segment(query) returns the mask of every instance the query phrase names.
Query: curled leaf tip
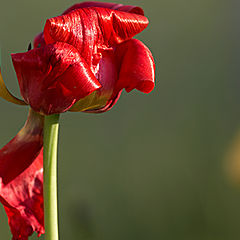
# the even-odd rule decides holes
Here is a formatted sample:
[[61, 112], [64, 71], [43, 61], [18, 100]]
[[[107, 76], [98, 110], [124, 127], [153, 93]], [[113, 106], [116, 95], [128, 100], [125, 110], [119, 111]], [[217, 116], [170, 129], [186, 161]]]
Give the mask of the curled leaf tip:
[[1, 97], [7, 101], [18, 105], [26, 105], [26, 103], [24, 101], [17, 98], [10, 93], [7, 88], [3, 80], [1, 72], [1, 67], [0, 69], [0, 97]]

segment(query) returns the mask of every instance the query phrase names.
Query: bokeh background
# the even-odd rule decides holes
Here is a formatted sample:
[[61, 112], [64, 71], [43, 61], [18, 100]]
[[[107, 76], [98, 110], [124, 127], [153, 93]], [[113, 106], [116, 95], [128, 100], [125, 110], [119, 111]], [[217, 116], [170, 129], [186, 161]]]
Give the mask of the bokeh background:
[[[137, 0], [115, 2], [141, 6], [150, 20], [149, 27], [137, 37], [152, 50], [156, 64], [156, 88], [149, 96], [136, 91], [129, 94], [124, 93], [116, 106], [110, 111], [101, 115], [93, 115], [81, 113], [70, 113], [62, 114], [61, 119], [59, 154], [59, 170], [60, 238], [66, 240], [159, 240], [235, 240], [240, 238], [240, 170], [238, 162], [240, 120], [239, 95], [239, 77], [240, 49], [239, 12], [240, 2], [236, 0]], [[47, 18], [58, 15], [75, 2], [68, 0], [43, 0], [39, 1], [25, 0], [17, 0], [7, 1], [1, 0], [0, 17], [0, 43], [2, 51], [2, 68], [3, 76], [10, 90], [20, 97], [16, 78], [9, 53], [25, 51], [29, 43], [37, 33], [41, 31]], [[0, 139], [1, 146], [8, 142], [22, 126], [26, 118], [27, 108], [14, 105], [1, 100]], [[5, 213], [1, 205], [0, 210], [0, 240], [11, 239]], [[36, 234], [30, 239], [37, 239]]]

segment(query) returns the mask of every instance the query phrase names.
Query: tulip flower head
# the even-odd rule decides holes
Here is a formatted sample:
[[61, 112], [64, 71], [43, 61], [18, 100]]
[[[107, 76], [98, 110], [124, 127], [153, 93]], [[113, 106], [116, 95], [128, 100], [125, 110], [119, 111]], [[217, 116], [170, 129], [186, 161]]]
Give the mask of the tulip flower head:
[[13, 65], [18, 79], [20, 90], [23, 100], [17, 99], [7, 90], [0, 74], [0, 96], [9, 101], [17, 104], [30, 106], [30, 112], [26, 124], [16, 137], [0, 150], [0, 200], [5, 208], [14, 240], [26, 240], [35, 231], [40, 235], [44, 232], [43, 209], [43, 195], [42, 191], [43, 177], [42, 155], [43, 143], [42, 131], [43, 127], [43, 115], [48, 115], [62, 113], [67, 111], [97, 113], [105, 112], [112, 108], [119, 98], [123, 89], [129, 92], [135, 89], [145, 93], [150, 93], [154, 89], [155, 67], [153, 58], [149, 49], [140, 41], [132, 38], [147, 27], [148, 21], [141, 8], [133, 6], [125, 6], [121, 4], [94, 2], [84, 2], [72, 6], [61, 15], [47, 20], [43, 32], [37, 35], [34, 40], [34, 48], [22, 53], [12, 54]]

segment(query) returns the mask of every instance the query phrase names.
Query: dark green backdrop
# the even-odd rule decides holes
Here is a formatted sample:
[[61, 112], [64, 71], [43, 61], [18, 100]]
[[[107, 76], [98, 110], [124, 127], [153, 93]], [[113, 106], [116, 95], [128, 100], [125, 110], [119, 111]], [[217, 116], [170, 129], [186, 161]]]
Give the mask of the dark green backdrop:
[[[230, 184], [225, 173], [225, 155], [240, 126], [239, 93], [239, 39], [239, 1], [229, 0], [156, 0], [126, 1], [117, 2], [141, 6], [150, 20], [149, 26], [138, 38], [150, 47], [155, 58], [156, 66], [156, 88], [151, 94], [145, 95], [138, 92], [124, 93], [116, 106], [110, 111], [101, 115], [91, 115], [80, 113], [62, 113], [61, 122], [59, 158], [60, 237], [65, 240], [175, 240], [235, 240], [240, 238], [240, 188]], [[60, 13], [75, 2], [65, 0], [51, 1], [15, 0], [9, 1], [1, 0], [0, 15], [0, 42], [2, 50], [2, 63], [3, 75], [10, 89], [19, 96], [19, 92], [9, 53], [25, 51], [33, 36], [42, 30], [45, 20]], [[0, 145], [2, 146], [16, 134], [26, 120], [27, 108], [19, 107], [1, 100], [0, 105], [1, 113], [0, 124]], [[1, 205], [0, 210], [0, 240], [10, 239], [10, 234], [5, 213]]]

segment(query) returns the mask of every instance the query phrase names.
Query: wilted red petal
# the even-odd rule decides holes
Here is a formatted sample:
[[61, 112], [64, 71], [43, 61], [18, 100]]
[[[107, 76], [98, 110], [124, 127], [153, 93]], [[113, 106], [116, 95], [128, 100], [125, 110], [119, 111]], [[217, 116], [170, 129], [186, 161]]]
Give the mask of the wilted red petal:
[[90, 64], [92, 59], [93, 53], [96, 53], [98, 48], [107, 48], [111, 46], [114, 46], [122, 42], [131, 38], [145, 29], [148, 24], [147, 18], [141, 15], [104, 8], [90, 7], [92, 8], [84, 8], [75, 10], [65, 15], [53, 18], [47, 20], [44, 30], [44, 34], [45, 42], [48, 44], [56, 42], [65, 42], [72, 45], [79, 50], [82, 57]]
[[83, 98], [100, 87], [101, 86], [84, 60], [76, 49], [72, 46], [68, 44], [58, 42], [60, 43], [46, 45], [45, 47], [34, 49], [25, 53], [12, 54], [12, 58], [14, 66], [18, 79], [22, 96], [25, 100], [35, 111], [47, 114], [61, 113], [67, 110], [77, 101], [81, 98]]
[[144, 15], [144, 12], [142, 8], [136, 6], [126, 5], [114, 3], [100, 2], [91, 1], [89, 2], [84, 2], [76, 4], [75, 4], [66, 10], [63, 14], [66, 14], [72, 11], [80, 8], [95, 7], [107, 8], [111, 9], [116, 10], [127, 12], [134, 13], [142, 15]]
[[43, 159], [42, 155], [43, 135], [42, 137], [43, 129], [43, 117], [36, 113], [30, 110], [29, 116], [27, 122], [20, 132], [5, 146], [0, 151], [0, 200], [4, 206], [9, 219], [9, 223], [13, 236], [13, 240], [27, 240], [30, 235], [35, 231], [40, 235], [44, 233], [43, 195]]

